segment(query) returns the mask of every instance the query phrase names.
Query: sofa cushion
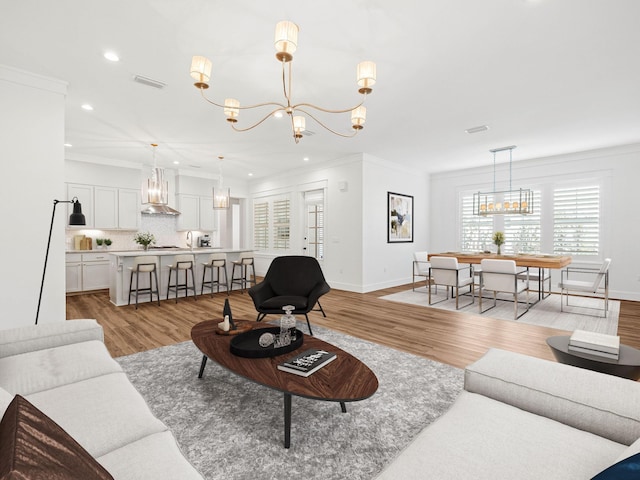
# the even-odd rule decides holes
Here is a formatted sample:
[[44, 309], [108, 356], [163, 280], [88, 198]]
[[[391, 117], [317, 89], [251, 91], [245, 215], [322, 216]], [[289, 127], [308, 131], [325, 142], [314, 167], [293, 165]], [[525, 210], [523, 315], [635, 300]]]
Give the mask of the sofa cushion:
[[16, 395], [6, 411], [0, 423], [0, 479], [43, 480], [113, 480], [113, 477], [70, 436], [57, 424], [20, 395]]
[[593, 480], [637, 480], [640, 476], [640, 454], [635, 454], [620, 461], [606, 469], [591, 479]]
[[104, 344], [99, 340], [90, 341], [41, 350], [0, 358], [0, 386], [11, 393], [25, 395], [80, 381], [100, 375], [123, 371], [118, 363], [111, 358]]
[[0, 331], [0, 357], [14, 355], [74, 343], [95, 340], [103, 341], [103, 331], [101, 326], [93, 319], [62, 321], [3, 330]]
[[465, 369], [465, 389], [595, 434], [628, 446], [640, 437], [640, 389], [637, 382], [572, 366], [496, 349], [491, 349], [480, 359]]
[[28, 399], [60, 425], [93, 455], [97, 457], [154, 433], [165, 431], [167, 427], [159, 420], [155, 418], [142, 397], [129, 381], [124, 373], [120, 372], [101, 376], [29, 395]]
[[199, 480], [203, 478], [185, 458], [179, 448], [171, 432], [167, 431], [150, 435], [124, 447], [97, 458], [97, 460], [119, 480], [138, 480], [142, 479], [165, 480]]
[[513, 479], [524, 480], [584, 480], [590, 478], [612, 463], [623, 450], [625, 446], [483, 396], [463, 391], [449, 411], [421, 432], [416, 437], [377, 478], [381, 480], [414, 480], [427, 478], [433, 480], [465, 478], [477, 480]]

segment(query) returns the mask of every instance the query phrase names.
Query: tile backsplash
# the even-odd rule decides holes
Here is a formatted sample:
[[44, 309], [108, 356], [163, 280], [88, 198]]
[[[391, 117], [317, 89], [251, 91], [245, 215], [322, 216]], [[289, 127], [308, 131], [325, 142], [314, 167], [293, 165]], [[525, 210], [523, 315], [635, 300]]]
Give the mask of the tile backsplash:
[[[156, 245], [161, 246], [170, 246], [187, 247], [187, 232], [183, 231], [176, 231], [177, 223], [177, 217], [166, 215], [141, 215], [141, 221], [140, 232], [150, 232], [156, 237]], [[79, 235], [84, 235], [93, 239], [92, 243], [94, 251], [97, 247], [95, 240], [97, 238], [108, 238], [112, 240], [111, 250], [132, 250], [142, 248], [134, 242], [135, 231], [106, 230], [88, 229], [66, 229], [66, 250], [74, 250], [74, 236]], [[205, 233], [211, 234], [211, 232], [205, 232], [193, 231], [193, 245], [197, 247], [197, 238]], [[213, 246], [219, 246], [216, 240], [215, 232], [211, 236]]]

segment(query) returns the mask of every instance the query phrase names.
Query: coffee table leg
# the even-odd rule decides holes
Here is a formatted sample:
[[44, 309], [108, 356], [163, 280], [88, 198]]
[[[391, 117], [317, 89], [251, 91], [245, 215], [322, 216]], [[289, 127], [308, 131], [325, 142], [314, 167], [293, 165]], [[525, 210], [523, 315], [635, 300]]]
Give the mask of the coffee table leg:
[[284, 393], [284, 404], [285, 428], [284, 437], [285, 435], [284, 446], [286, 448], [290, 448], [291, 419], [292, 394]]
[[203, 355], [203, 356], [199, 372], [198, 377], [198, 378], [202, 378], [203, 374], [207, 361], [208, 357], [205, 355]]
[[346, 413], [347, 412], [346, 407], [346, 406], [345, 402], [340, 402], [341, 409], [342, 413]]

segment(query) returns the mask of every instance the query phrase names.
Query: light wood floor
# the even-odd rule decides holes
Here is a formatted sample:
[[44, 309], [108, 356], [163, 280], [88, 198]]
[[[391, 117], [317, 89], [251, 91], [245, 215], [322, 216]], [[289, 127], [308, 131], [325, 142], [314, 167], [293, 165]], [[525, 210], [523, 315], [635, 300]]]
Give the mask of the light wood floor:
[[[563, 331], [529, 325], [519, 322], [496, 320], [490, 318], [380, 300], [380, 296], [409, 289], [410, 284], [364, 294], [335, 290], [322, 297], [321, 302], [327, 317], [318, 312], [310, 313], [310, 323], [324, 326], [338, 331], [461, 368], [479, 358], [489, 348], [494, 347], [552, 360], [553, 356], [545, 342], [547, 336], [568, 333]], [[160, 304], [142, 303], [137, 311], [134, 306], [116, 307], [110, 303], [107, 291], [67, 297], [67, 318], [95, 318], [104, 328], [106, 345], [113, 356], [121, 356], [189, 340], [191, 327], [207, 319], [221, 319], [225, 293], [199, 296], [196, 302], [193, 298], [164, 301]], [[621, 301], [618, 332], [623, 343], [640, 349], [640, 330], [637, 326], [640, 315], [640, 302]], [[229, 297], [234, 318], [254, 320], [256, 313], [249, 295], [235, 290]]]

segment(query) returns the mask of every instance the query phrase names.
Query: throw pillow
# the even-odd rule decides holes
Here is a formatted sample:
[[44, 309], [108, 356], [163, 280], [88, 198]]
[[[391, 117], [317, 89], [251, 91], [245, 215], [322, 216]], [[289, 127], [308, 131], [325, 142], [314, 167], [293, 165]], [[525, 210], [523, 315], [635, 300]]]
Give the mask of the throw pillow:
[[637, 480], [640, 476], [640, 452], [627, 458], [609, 467], [591, 479], [593, 480]]
[[0, 480], [20, 479], [29, 480], [113, 480], [112, 476], [78, 443], [56, 423], [20, 395], [16, 395], [7, 409], [0, 423]]

